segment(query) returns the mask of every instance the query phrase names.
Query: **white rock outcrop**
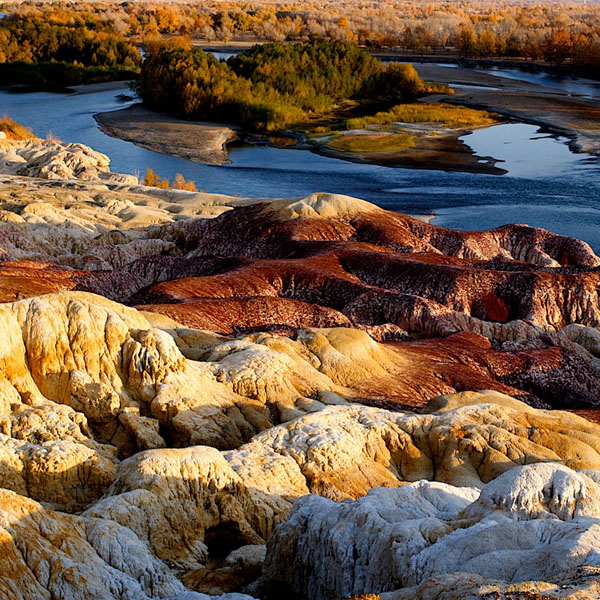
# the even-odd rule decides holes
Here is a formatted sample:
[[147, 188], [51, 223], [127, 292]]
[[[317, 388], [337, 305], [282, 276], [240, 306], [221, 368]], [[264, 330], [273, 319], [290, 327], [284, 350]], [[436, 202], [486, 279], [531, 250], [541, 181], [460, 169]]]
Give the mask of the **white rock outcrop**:
[[[436, 577], [469, 574], [487, 581], [517, 584], [521, 582], [540, 582], [541, 589], [559, 589], [562, 581], [579, 569], [600, 568], [600, 487], [597, 482], [600, 472], [575, 472], [563, 465], [539, 463], [509, 470], [479, 490], [421, 481], [395, 489], [378, 488], [356, 501], [335, 502], [312, 495], [304, 497], [295, 504], [289, 520], [277, 528], [268, 544], [265, 577], [269, 584], [315, 600], [331, 600], [355, 594], [388, 592], [405, 588], [415, 588]], [[420, 598], [439, 598], [422, 591]]]
[[431, 489], [445, 489], [441, 483], [465, 487], [470, 503], [486, 483], [517, 466], [541, 462], [564, 463], [578, 469], [600, 469], [598, 426], [576, 416], [556, 411], [540, 411], [499, 393], [457, 394], [433, 401], [431, 407], [440, 411], [428, 414], [399, 413], [357, 405], [327, 407], [291, 422], [272, 427], [235, 450], [220, 452], [208, 447], [146, 450], [122, 462], [117, 469], [114, 483], [103, 498], [88, 508], [84, 515], [109, 518], [129, 527], [150, 544], [155, 555], [184, 569], [200, 569], [210, 557], [210, 539], [216, 535], [228, 536], [235, 546], [266, 543], [276, 526], [286, 520], [294, 501], [311, 493], [336, 501], [358, 498], [379, 486], [396, 487], [424, 479], [436, 480]]
[[101, 178], [105, 180], [109, 180], [114, 177], [116, 181], [131, 184], [137, 184], [137, 178], [131, 175], [126, 176], [110, 173], [109, 168], [110, 159], [106, 155], [96, 151], [83, 144], [77, 143], [67, 143], [51, 139], [45, 140], [37, 138], [32, 138], [25, 140], [3, 140], [0, 146], [0, 173], [56, 180], [93, 180]]

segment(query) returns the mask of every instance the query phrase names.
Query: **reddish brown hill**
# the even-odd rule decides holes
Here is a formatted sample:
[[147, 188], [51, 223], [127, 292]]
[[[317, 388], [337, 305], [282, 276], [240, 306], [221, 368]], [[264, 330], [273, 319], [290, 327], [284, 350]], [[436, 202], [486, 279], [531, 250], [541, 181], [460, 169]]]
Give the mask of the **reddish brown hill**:
[[394, 382], [368, 397], [408, 404], [420, 404], [432, 396], [457, 390], [491, 388], [529, 399], [530, 403], [588, 407], [598, 403], [600, 362], [587, 351], [597, 352], [596, 330], [562, 330], [568, 325], [600, 326], [600, 260], [584, 242], [527, 226], [511, 225], [484, 232], [467, 232], [445, 229], [345, 197], [317, 195], [298, 201], [281, 201], [237, 207], [214, 218], [174, 223], [149, 229], [147, 236], [174, 243], [181, 255], [151, 254], [110, 270], [78, 271], [42, 263], [4, 263], [0, 269], [4, 300], [75, 287], [171, 317], [188, 327], [211, 330], [228, 336], [265, 330], [294, 337], [298, 328], [352, 326], [365, 330], [378, 340], [392, 342], [403, 366]]

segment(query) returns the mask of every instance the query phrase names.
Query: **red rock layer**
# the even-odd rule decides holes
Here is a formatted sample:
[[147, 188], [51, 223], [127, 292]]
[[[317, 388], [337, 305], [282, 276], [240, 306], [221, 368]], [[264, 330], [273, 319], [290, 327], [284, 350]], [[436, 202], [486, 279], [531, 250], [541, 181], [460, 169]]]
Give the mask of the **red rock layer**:
[[24, 298], [60, 291], [73, 289], [77, 284], [78, 280], [85, 272], [60, 267], [51, 263], [25, 261], [21, 262], [0, 262], [0, 302], [10, 302]]
[[[571, 323], [600, 327], [600, 259], [581, 241], [526, 226], [507, 226], [484, 232], [465, 232], [445, 229], [399, 214], [377, 209], [325, 210], [326, 218], [315, 211], [276, 202], [233, 209], [216, 218], [184, 222], [153, 229], [150, 235], [175, 244], [183, 256], [152, 255], [106, 271], [71, 271], [47, 265], [4, 264], [0, 272], [7, 299], [18, 290], [25, 295], [75, 287], [170, 316], [186, 326], [211, 330], [227, 335], [266, 330], [294, 336], [297, 329], [307, 327], [354, 326], [365, 330], [381, 341], [393, 341], [401, 363], [409, 366], [395, 374], [396, 381], [382, 383], [381, 393], [373, 391], [374, 382], [364, 382], [372, 400], [419, 404], [432, 396], [457, 390], [491, 388], [528, 398], [532, 403], [581, 408], [595, 405], [600, 397], [596, 360], [581, 348], [552, 334]], [[415, 340], [398, 342], [412, 336]]]

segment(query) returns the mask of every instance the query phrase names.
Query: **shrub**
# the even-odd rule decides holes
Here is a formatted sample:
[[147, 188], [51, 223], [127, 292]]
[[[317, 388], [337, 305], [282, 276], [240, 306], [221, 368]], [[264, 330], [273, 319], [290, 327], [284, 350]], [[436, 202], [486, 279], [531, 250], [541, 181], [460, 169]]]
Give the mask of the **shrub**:
[[36, 137], [30, 129], [17, 123], [6, 115], [0, 118], [0, 131], [6, 134], [6, 138], [14, 140], [21, 140], [30, 139]]
[[347, 134], [336, 138], [329, 142], [328, 146], [336, 150], [347, 152], [386, 152], [403, 150], [413, 147], [415, 143], [415, 137], [406, 133], [398, 133], [394, 134], [377, 134], [373, 135], [365, 134]]
[[148, 168], [142, 184], [144, 185], [161, 189], [176, 189], [196, 192], [197, 189], [194, 181], [185, 179], [181, 173], [176, 174], [176, 175], [172, 185], [170, 185], [169, 179], [164, 179], [150, 168]]
[[427, 104], [411, 103], [409, 104], [400, 104], [393, 107], [388, 111], [375, 113], [375, 115], [357, 118], [348, 119], [345, 124], [347, 129], [365, 129], [372, 125], [384, 125], [395, 122], [408, 123], [435, 123], [450, 128], [471, 127], [489, 125], [495, 122], [495, 115], [482, 110], [473, 109], [461, 106], [455, 106], [443, 103]]

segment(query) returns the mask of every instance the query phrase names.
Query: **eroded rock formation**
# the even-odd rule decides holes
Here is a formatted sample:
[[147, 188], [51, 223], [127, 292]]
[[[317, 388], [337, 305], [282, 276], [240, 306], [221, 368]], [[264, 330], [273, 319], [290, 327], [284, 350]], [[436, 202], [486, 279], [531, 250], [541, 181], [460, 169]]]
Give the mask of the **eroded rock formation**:
[[[382, 600], [527, 598], [528, 593], [593, 600], [599, 595], [600, 426], [596, 424], [600, 394], [600, 260], [584, 242], [521, 225], [482, 232], [449, 231], [345, 196], [317, 194], [301, 199], [267, 201], [147, 188], [111, 177], [105, 157], [83, 147], [36, 140], [2, 147], [0, 189], [0, 493], [0, 599], [206, 600], [216, 594], [246, 591], [259, 598], [337, 599], [350, 594], [381, 594]], [[593, 420], [550, 408], [574, 409]], [[71, 180], [48, 182], [23, 175]], [[233, 593], [224, 600], [253, 600]]]
[[[398, 591], [390, 594], [382, 594], [382, 598], [439, 598], [440, 585], [446, 577], [455, 594], [460, 590], [456, 580], [461, 581], [465, 598], [479, 587], [491, 593], [510, 584], [526, 584], [521, 588], [541, 592], [548, 598], [560, 597], [566, 581], [578, 571], [600, 567], [599, 541], [600, 491], [598, 471], [574, 471], [562, 465], [539, 463], [510, 470], [479, 490], [420, 481], [395, 489], [380, 488], [353, 502], [336, 503], [317, 496], [306, 496], [295, 504], [288, 522], [276, 529], [268, 545], [265, 577], [272, 589], [289, 590], [298, 596], [324, 600], [360, 593]], [[569, 588], [570, 593], [589, 598], [600, 590], [598, 579]]]
[[79, 143], [64, 143], [58, 140], [33, 138], [20, 141], [3, 139], [0, 144], [0, 173], [42, 178], [56, 180], [71, 180], [75, 179], [88, 180], [101, 179], [124, 183], [137, 183], [137, 178], [131, 175], [114, 174], [109, 171], [110, 160], [107, 156]]
[[220, 453], [208, 447], [145, 451], [120, 463], [115, 482], [106, 495], [83, 514], [111, 518], [135, 531], [140, 538], [147, 540], [155, 555], [184, 569], [198, 569], [208, 563], [213, 536], [222, 535], [234, 546], [266, 543], [275, 527], [286, 519], [294, 501], [311, 493], [337, 501], [358, 498], [379, 486], [396, 487], [411, 481], [431, 480], [451, 485], [478, 488], [516, 466], [547, 462], [564, 464], [574, 469], [600, 469], [600, 427], [579, 417], [556, 411], [539, 411], [502, 394], [489, 392], [452, 395], [433, 400], [425, 414], [399, 413], [354, 404], [324, 408], [291, 422], [270, 428], [236, 450]]

